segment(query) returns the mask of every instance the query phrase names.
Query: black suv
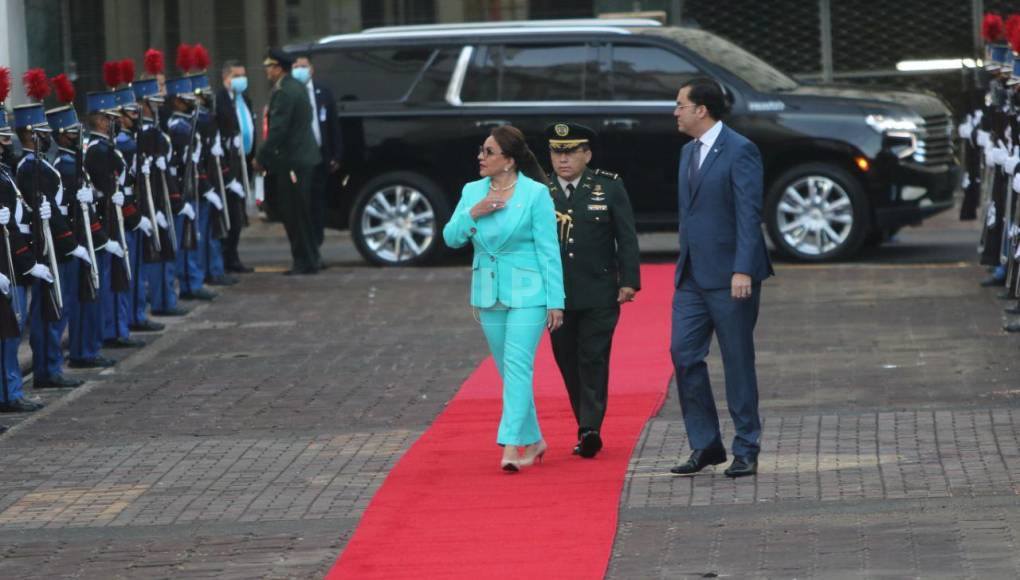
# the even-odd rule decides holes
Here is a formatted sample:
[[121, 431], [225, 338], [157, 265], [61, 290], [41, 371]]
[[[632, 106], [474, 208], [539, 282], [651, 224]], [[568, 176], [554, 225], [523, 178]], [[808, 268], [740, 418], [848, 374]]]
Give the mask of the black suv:
[[939, 98], [924, 94], [801, 84], [731, 43], [699, 29], [661, 26], [649, 20], [575, 20], [392, 27], [324, 38], [313, 44], [287, 47], [290, 51], [312, 53], [318, 78], [337, 94], [344, 147], [344, 186], [331, 203], [331, 224], [350, 227], [357, 248], [368, 261], [385, 266], [428, 263], [444, 250], [440, 234], [465, 182], [477, 179], [476, 150], [492, 127], [509, 122], [523, 130], [540, 159], [548, 149], [541, 132], [552, 121], [574, 121], [598, 130], [593, 166], [619, 173], [627, 185], [640, 231], [669, 230], [677, 227], [677, 173], [679, 150], [688, 138], [678, 133], [673, 113], [678, 86], [697, 74], [718, 79], [732, 103], [732, 114], [724, 121], [759, 145], [764, 161], [766, 191], [765, 220], [773, 244], [782, 255], [811, 262], [851, 257], [866, 243], [879, 243], [896, 230], [951, 207], [959, 171], [952, 146], [950, 109]]

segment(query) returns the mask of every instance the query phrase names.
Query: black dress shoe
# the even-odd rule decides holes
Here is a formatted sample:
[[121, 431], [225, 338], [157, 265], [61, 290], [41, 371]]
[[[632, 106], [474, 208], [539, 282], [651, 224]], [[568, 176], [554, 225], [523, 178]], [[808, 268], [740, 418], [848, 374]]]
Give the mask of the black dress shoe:
[[1003, 329], [1007, 332], [1012, 333], [1020, 332], [1020, 322], [1013, 322], [1008, 324], [1004, 325]]
[[574, 446], [572, 451], [572, 455], [579, 455], [580, 453], [581, 448], [579, 442], [578, 444]]
[[991, 276], [980, 282], [980, 287], [1000, 287], [1005, 284], [1005, 280], [998, 278], [994, 276]]
[[1, 434], [5, 433], [8, 429], [9, 428], [5, 425], [0, 425], [0, 434]]
[[757, 458], [734, 456], [732, 463], [723, 473], [728, 477], [734, 478], [755, 475], [757, 471]]
[[229, 286], [237, 284], [238, 280], [230, 276], [221, 276], [208, 279], [205, 283], [209, 285], [220, 286]]
[[33, 379], [33, 389], [66, 388], [74, 388], [85, 384], [83, 380], [68, 378], [62, 375], [50, 376], [48, 379]]
[[180, 298], [187, 300], [194, 300], [211, 301], [219, 295], [204, 288], [200, 288], [189, 293], [181, 293]]
[[579, 443], [579, 455], [584, 458], [593, 458], [601, 449], [603, 445], [599, 432], [595, 430], [585, 432]]
[[117, 337], [119, 338], [104, 341], [103, 346], [107, 348], [138, 348], [146, 345], [144, 341], [127, 337]]
[[188, 314], [189, 310], [184, 308], [179, 307], [175, 307], [170, 309], [164, 310], [153, 310], [150, 314], [157, 316], [165, 316], [169, 317], [178, 316], [183, 316]]
[[255, 272], [253, 268], [248, 267], [241, 263], [225, 265], [225, 270], [229, 272], [236, 273], [250, 273]]
[[23, 397], [6, 403], [0, 403], [0, 412], [5, 413], [18, 413], [33, 412], [43, 408], [45, 404], [31, 401]]
[[143, 320], [136, 324], [128, 326], [130, 330], [136, 332], [150, 332], [161, 331], [165, 329], [165, 325], [161, 323], [149, 320]]
[[693, 451], [691, 455], [687, 461], [670, 469], [670, 472], [676, 475], [692, 475], [711, 465], [717, 465], [725, 462], [727, 458], [725, 448], [721, 445], [717, 445], [712, 447]]
[[68, 365], [72, 368], [106, 368], [114, 366], [116, 364], [116, 360], [99, 355], [93, 359], [71, 359]]
[[1016, 296], [1013, 296], [1011, 292], [1007, 290], [998, 294], [997, 293], [997, 298], [1001, 300], [1011, 300], [1016, 299]]
[[1018, 304], [1012, 307], [1006, 308], [1004, 309], [1004, 313], [1010, 315], [1020, 315], [1020, 302]]

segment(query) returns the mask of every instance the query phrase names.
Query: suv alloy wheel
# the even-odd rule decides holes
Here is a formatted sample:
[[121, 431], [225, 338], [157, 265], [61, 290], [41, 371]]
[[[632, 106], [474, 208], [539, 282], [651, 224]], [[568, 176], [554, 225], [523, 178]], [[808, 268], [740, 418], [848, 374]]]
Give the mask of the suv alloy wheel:
[[812, 163], [795, 167], [783, 173], [775, 182], [766, 198], [765, 219], [770, 238], [777, 251], [786, 257], [802, 261], [819, 262], [850, 257], [858, 251], [865, 240], [870, 226], [870, 216], [867, 197], [857, 179], [840, 167], [822, 163]]
[[423, 264], [434, 260], [442, 251], [440, 229], [447, 221], [449, 212], [445, 199], [439, 194], [440, 188], [429, 180], [417, 174], [408, 172], [392, 172], [380, 176], [368, 182], [358, 194], [349, 221], [353, 240], [358, 251], [367, 260], [376, 265], [385, 266], [402, 266]]

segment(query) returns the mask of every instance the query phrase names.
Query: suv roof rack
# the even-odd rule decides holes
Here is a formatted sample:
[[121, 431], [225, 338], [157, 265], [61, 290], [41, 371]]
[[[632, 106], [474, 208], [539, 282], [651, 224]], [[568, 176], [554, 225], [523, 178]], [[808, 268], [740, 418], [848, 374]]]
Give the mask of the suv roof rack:
[[373, 27], [363, 30], [361, 34], [463, 30], [500, 28], [563, 27], [575, 26], [590, 27], [658, 27], [663, 25], [658, 21], [653, 19], [639, 18], [624, 18], [606, 19], [590, 18], [586, 19], [519, 20], [515, 21], [471, 22]]

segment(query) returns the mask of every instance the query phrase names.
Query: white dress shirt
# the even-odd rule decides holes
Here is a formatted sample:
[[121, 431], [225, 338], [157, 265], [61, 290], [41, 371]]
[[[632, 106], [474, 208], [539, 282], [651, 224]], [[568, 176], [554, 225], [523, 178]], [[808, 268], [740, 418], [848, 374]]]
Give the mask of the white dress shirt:
[[700, 144], [700, 154], [698, 160], [699, 169], [714, 145], [721, 132], [723, 125], [722, 121], [717, 121], [714, 125], [699, 138]]
[[311, 123], [314, 136], [317, 145], [321, 146], [321, 136], [318, 115], [318, 108], [316, 102], [314, 87], [314, 81], [310, 80], [306, 85], [312, 112], [312, 116]]
[[557, 176], [557, 179], [565, 196], [568, 198], [570, 197], [570, 193], [567, 187], [568, 183], [569, 184], [574, 186], [575, 192], [580, 180], [580, 176], [573, 180], [568, 182], [561, 178], [562, 177]]

